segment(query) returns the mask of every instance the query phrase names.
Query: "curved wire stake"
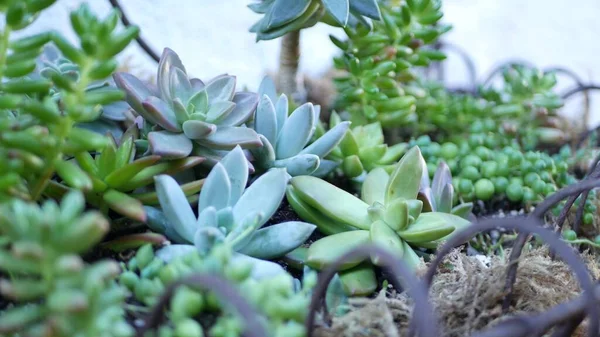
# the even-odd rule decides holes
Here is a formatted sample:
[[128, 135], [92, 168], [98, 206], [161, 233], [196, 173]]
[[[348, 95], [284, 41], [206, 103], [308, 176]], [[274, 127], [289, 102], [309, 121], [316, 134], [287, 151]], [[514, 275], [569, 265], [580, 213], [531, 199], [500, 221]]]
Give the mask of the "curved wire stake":
[[150, 313], [143, 326], [138, 332], [138, 337], [143, 337], [147, 331], [157, 329], [164, 316], [164, 311], [173, 296], [176, 289], [181, 286], [186, 286], [214, 292], [220, 298], [223, 303], [227, 302], [237, 311], [244, 321], [245, 325], [245, 332], [244, 336], [253, 337], [264, 337], [269, 335], [267, 330], [262, 324], [256, 311], [227, 279], [216, 275], [200, 274], [193, 274], [171, 284], [167, 287]]
[[384, 267], [393, 278], [389, 280], [396, 289], [400, 289], [405, 288], [412, 297], [415, 304], [413, 319], [411, 323], [415, 323], [418, 328], [419, 333], [419, 337], [439, 337], [437, 320], [432, 306], [428, 299], [428, 291], [424, 284], [418, 280], [413, 271], [410, 270], [404, 261], [396, 257], [386, 250], [371, 244], [358, 247], [346, 253], [325, 269], [320, 274], [316, 285], [313, 291], [308, 314], [305, 324], [307, 337], [313, 337], [313, 328], [317, 312], [324, 302], [327, 289], [330, 282], [342, 264], [347, 261], [366, 260], [376, 255], [382, 263]]
[[476, 66], [473, 60], [466, 51], [457, 45], [446, 42], [440, 42], [441, 48], [451, 51], [457, 54], [463, 61], [467, 69], [469, 82], [468, 92], [475, 94], [477, 90], [477, 73]]
[[516, 66], [524, 66], [526, 67], [535, 68], [535, 65], [527, 61], [523, 60], [509, 60], [498, 65], [494, 68], [493, 69], [488, 76], [481, 84], [482, 87], [484, 87], [499, 73], [503, 71], [508, 68]]
[[[149, 55], [154, 61], [159, 62], [160, 60], [160, 54], [159, 56], [139, 34], [135, 40], [148, 56]], [[122, 24], [126, 27], [128, 27], [132, 25], [128, 17], [125, 13], [121, 5], [118, 0], [108, 0], [112, 7], [119, 10], [121, 14], [120, 16]]]
[[[541, 219], [534, 217], [522, 217], [518, 217], [486, 219], [475, 223], [452, 236], [439, 248], [435, 258], [431, 263], [423, 280], [429, 289], [438, 267], [444, 258], [452, 249], [483, 231], [494, 229], [499, 227], [517, 230], [531, 234], [536, 234], [553, 249], [572, 270], [578, 280], [583, 291], [587, 295], [585, 305], [590, 318], [589, 326], [590, 332], [589, 336], [596, 336], [600, 323], [600, 312], [594, 296], [595, 292], [594, 284], [588, 272], [585, 264], [577, 254], [551, 230], [544, 228]], [[546, 327], [538, 326], [532, 326], [528, 323], [516, 322], [507, 326], [504, 336], [536, 336], [544, 331]], [[599, 185], [600, 181], [594, 181]]]
[[576, 94], [580, 92], [586, 92], [592, 90], [600, 90], [600, 85], [598, 84], [591, 84], [579, 85], [579, 83], [576, 87], [569, 90], [562, 94], [561, 97], [564, 101], [565, 100]]

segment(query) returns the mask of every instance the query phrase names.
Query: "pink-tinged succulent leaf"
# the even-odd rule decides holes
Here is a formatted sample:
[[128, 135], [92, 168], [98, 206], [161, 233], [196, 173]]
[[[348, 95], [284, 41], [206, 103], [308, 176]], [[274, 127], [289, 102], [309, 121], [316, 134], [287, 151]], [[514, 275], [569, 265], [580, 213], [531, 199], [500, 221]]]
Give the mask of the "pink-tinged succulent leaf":
[[222, 101], [230, 101], [234, 98], [236, 83], [236, 77], [224, 74], [216, 77], [206, 83], [205, 87], [208, 97], [210, 103]]
[[140, 80], [136, 77], [130, 74], [122, 72], [118, 72], [113, 75], [114, 80], [116, 85], [126, 93], [126, 101], [136, 112], [149, 120], [149, 121], [154, 122], [146, 113], [142, 105], [142, 104], [148, 97], [153, 95], [152, 91]]
[[172, 50], [168, 48], [165, 48], [161, 56], [158, 67], [157, 76], [157, 84], [158, 90], [161, 96], [164, 100], [169, 101], [173, 99], [170, 94], [170, 74], [172, 70], [171, 68], [178, 68], [186, 74], [186, 70], [181, 60], [177, 54]]
[[216, 131], [205, 138], [197, 141], [201, 145], [219, 150], [230, 150], [239, 145], [243, 148], [255, 148], [262, 145], [257, 133], [252, 129], [241, 127], [219, 127]]
[[211, 123], [204, 122], [199, 120], [189, 120], [184, 122], [182, 126], [183, 127], [183, 131], [186, 137], [192, 140], [203, 139], [207, 137], [211, 134], [217, 131], [217, 126]]
[[190, 81], [192, 88], [193, 91], [196, 92], [203, 89], [205, 86], [204, 82], [201, 80], [197, 78], [191, 78]]
[[257, 94], [248, 92], [239, 92], [234, 95], [232, 102], [236, 104], [236, 105], [226, 118], [222, 119], [219, 124], [225, 126], [238, 126], [244, 123], [253, 116], [253, 114], [257, 107], [259, 99], [259, 97]]
[[193, 145], [190, 139], [185, 134], [179, 133], [173, 133], [166, 131], [155, 131], [148, 134], [148, 138], [150, 149], [153, 154], [161, 156], [164, 159], [175, 159], [184, 158], [190, 155]]
[[210, 105], [208, 110], [206, 114], [206, 120], [212, 123], [220, 124], [220, 121], [226, 119], [228, 115], [232, 112], [236, 105], [235, 103], [228, 101], [222, 101], [220, 102], [216, 102]]
[[149, 96], [142, 104], [143, 108], [156, 124], [168, 131], [175, 132], [180, 132], [182, 131], [181, 127], [176, 118], [175, 113], [171, 107], [164, 101], [154, 96]]
[[433, 178], [431, 185], [432, 192], [435, 198], [438, 199], [446, 185], [452, 184], [452, 177], [450, 169], [446, 163], [442, 161], [438, 166]]
[[192, 91], [192, 87], [187, 75], [184, 71], [179, 68], [172, 68], [170, 76], [170, 97], [175, 98], [180, 98], [184, 102], [188, 100], [191, 95]]
[[145, 211], [141, 202], [134, 198], [133, 198], [126, 194], [115, 190], [110, 190], [103, 194], [103, 199], [106, 204], [113, 210], [118, 213], [131, 219], [136, 220], [142, 222], [146, 222], [146, 216]]

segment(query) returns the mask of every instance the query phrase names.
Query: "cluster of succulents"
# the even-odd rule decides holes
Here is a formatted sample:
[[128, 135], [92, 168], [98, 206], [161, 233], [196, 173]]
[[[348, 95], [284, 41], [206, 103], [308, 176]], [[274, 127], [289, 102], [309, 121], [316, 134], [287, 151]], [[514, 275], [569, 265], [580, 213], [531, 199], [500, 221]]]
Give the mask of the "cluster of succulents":
[[340, 111], [346, 113], [355, 126], [379, 121], [385, 129], [413, 124], [417, 119], [415, 112], [417, 99], [423, 95], [423, 90], [412, 84], [419, 77], [414, 68], [428, 66], [430, 62], [445, 59], [445, 55], [439, 51], [426, 46], [431, 46], [451, 27], [438, 22], [443, 17], [440, 1], [408, 1], [400, 3], [381, 4], [382, 20], [374, 23], [372, 31], [369, 26], [359, 25], [354, 28], [345, 28], [349, 40], [343, 41], [331, 36], [333, 43], [343, 51], [342, 55], [333, 60], [337, 69], [343, 70], [345, 74], [334, 79], [339, 94], [335, 106]]
[[[145, 305], [155, 304], [165, 288], [174, 282], [190, 274], [208, 274], [217, 275], [232, 283], [250, 304], [257, 309], [272, 336], [277, 337], [305, 337], [303, 323], [308, 312], [309, 295], [316, 282], [316, 275], [313, 271], [305, 273], [302, 281], [292, 278], [288, 273], [282, 273], [270, 278], [257, 280], [251, 277], [253, 266], [235, 259], [229, 246], [219, 244], [207, 254], [202, 255], [197, 252], [190, 252], [166, 262], [155, 256], [151, 246], [147, 245], [140, 248], [132, 259], [122, 265], [124, 270], [119, 279], [120, 283], [128, 288], [132, 294], [134, 300]], [[188, 286], [180, 286], [169, 301], [168, 309], [170, 322], [161, 326], [158, 332], [160, 336], [203, 336], [205, 331], [212, 337], [242, 336], [244, 332], [244, 325], [237, 314], [213, 292]], [[342, 301], [343, 295], [336, 291], [333, 282], [327, 293], [332, 300]], [[218, 316], [209, 326], [209, 320], [197, 321], [198, 314]]]
[[377, 0], [299, 0], [291, 4], [285, 0], [261, 0], [248, 6], [252, 11], [263, 16], [250, 28], [250, 32], [257, 33], [257, 40], [271, 40], [301, 29], [312, 27], [320, 21], [338, 27], [344, 27], [361, 23], [368, 24], [367, 18], [380, 20], [381, 15]]

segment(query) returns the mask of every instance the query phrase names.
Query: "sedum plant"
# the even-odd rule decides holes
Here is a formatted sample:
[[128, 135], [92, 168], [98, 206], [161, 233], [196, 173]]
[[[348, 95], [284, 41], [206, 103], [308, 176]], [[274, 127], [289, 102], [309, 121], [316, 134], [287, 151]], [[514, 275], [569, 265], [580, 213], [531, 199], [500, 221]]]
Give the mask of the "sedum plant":
[[153, 229], [165, 233], [169, 239], [181, 245], [173, 245], [163, 248], [161, 253], [165, 256], [182, 249], [181, 244], [188, 246], [182, 250], [194, 249], [206, 254], [216, 243], [223, 242], [232, 247], [233, 250], [242, 254], [240, 258], [254, 264], [257, 273], [281, 270], [280, 265], [260, 259], [271, 259], [283, 256], [304, 243], [315, 229], [314, 225], [304, 222], [290, 221], [261, 228], [277, 210], [284, 196], [289, 177], [284, 169], [272, 169], [258, 178], [246, 189], [248, 177], [248, 163], [239, 145], [213, 167], [205, 181], [198, 202], [198, 216], [196, 217], [185, 197], [184, 193], [174, 179], [166, 175], [160, 175], [155, 178], [157, 191], [163, 213], [158, 212], [154, 209], [149, 210], [149, 224]]
[[[146, 156], [136, 159], [136, 148], [134, 142], [137, 138], [139, 132], [137, 126], [133, 125], [123, 135], [118, 145], [112, 135], [108, 144], [93, 156], [87, 152], [78, 153], [73, 160], [65, 162], [65, 166], [58, 172], [62, 178], [62, 182], [51, 181], [49, 189], [56, 197], [60, 197], [70, 188], [80, 189], [85, 192], [87, 202], [107, 214], [109, 209], [130, 219], [144, 222], [147, 218], [142, 204], [158, 204], [158, 198], [155, 191], [151, 191], [132, 193], [146, 188], [154, 182], [154, 176], [160, 174], [174, 174], [196, 166], [203, 161], [202, 157], [189, 157], [173, 161], [160, 162], [161, 157], [157, 155]], [[198, 192], [202, 186], [203, 180], [197, 180], [186, 183], [182, 187], [188, 197]]]
[[[134, 257], [127, 264], [123, 264], [124, 271], [120, 278], [120, 283], [128, 287], [136, 300], [146, 305], [154, 305], [165, 287], [181, 278], [194, 273], [204, 273], [222, 276], [232, 283], [257, 311], [272, 337], [305, 337], [303, 323], [307, 315], [311, 291], [316, 282], [316, 273], [307, 273], [303, 278], [303, 282], [293, 279], [290, 274], [283, 273], [271, 278], [257, 280], [252, 278], [252, 265], [235, 259], [232, 249], [225, 245], [216, 245], [207, 255], [201, 255], [196, 250], [166, 262], [155, 256], [151, 246], [147, 245], [139, 249]], [[227, 303], [221, 303], [213, 292], [195, 289], [191, 286], [177, 288], [170, 301], [167, 316], [170, 320], [159, 328], [159, 336], [203, 336], [203, 330], [213, 337], [243, 336], [243, 322], [237, 314], [229, 309]], [[196, 320], [201, 315], [215, 315], [215, 321]]]
[[[450, 213], [434, 212], [422, 213], [423, 202], [417, 199], [425, 166], [419, 148], [415, 146], [405, 154], [390, 175], [382, 168], [376, 168], [367, 175], [362, 186], [360, 199], [318, 178], [307, 176], [292, 177], [287, 193], [287, 197], [290, 204], [300, 217], [315, 224], [327, 236], [312, 243], [308, 250], [305, 263], [310, 267], [320, 269], [328, 265], [351, 248], [370, 242], [380, 245], [405, 260], [409, 265], [416, 267], [420, 264], [420, 260], [413, 247], [434, 248], [451, 235], [468, 225], [469, 221]], [[375, 289], [375, 278], [371, 269], [357, 264], [361, 261], [349, 261], [343, 265], [341, 270], [346, 272], [342, 277], [342, 281], [348, 283], [357, 283], [355, 293], [369, 293]], [[376, 256], [372, 261], [377, 264]]]
[[[11, 33], [23, 29], [43, 10], [55, 1], [3, 1], [0, 8], [5, 14], [5, 24], [0, 32], [0, 76], [3, 80], [0, 90], [0, 158], [0, 199], [19, 198], [27, 200], [39, 200], [53, 175], [67, 165], [64, 159], [82, 152], [99, 150], [107, 144], [109, 139], [76, 125], [96, 120], [102, 112], [102, 106], [121, 100], [124, 95], [118, 89], [105, 88], [101, 90], [87, 91], [89, 85], [110, 75], [118, 67], [114, 56], [122, 51], [138, 33], [137, 27], [129, 27], [122, 31], [115, 30], [120, 15], [115, 10], [102, 20], [94, 16], [85, 3], [70, 14], [71, 24], [79, 41], [78, 46], [73, 45], [57, 32], [46, 32], [10, 41]], [[36, 60], [47, 43], [53, 43], [78, 69], [78, 77], [69, 72], [48, 72], [49, 79], [35, 75]]]
[[297, 108], [290, 114], [287, 96], [283, 94], [277, 99], [274, 91], [264, 89], [275, 87], [269, 78], [265, 77], [259, 91], [261, 98], [259, 102], [254, 120], [253, 127], [259, 135], [262, 146], [258, 148], [250, 150], [254, 158], [253, 165], [258, 172], [264, 172], [272, 168], [285, 168], [290, 176], [305, 175], [325, 175], [335, 168], [336, 163], [331, 161], [323, 160], [337, 145], [341, 141], [349, 127], [350, 122], [342, 122], [323, 134], [308, 145], [315, 132], [319, 122], [320, 106], [314, 106], [310, 103], [306, 103]]
[[16, 199], [0, 206], [0, 269], [4, 273], [0, 283], [0, 292], [4, 298], [11, 300], [15, 305], [0, 313], [0, 331], [3, 335], [68, 337], [73, 336], [92, 337], [105, 335], [126, 337], [135, 335], [135, 330], [126, 323], [123, 306], [127, 291], [113, 282], [120, 272], [118, 264], [112, 261], [100, 261], [87, 265], [80, 256], [100, 241], [109, 229], [109, 222], [97, 211], [84, 212], [85, 202], [82, 192], [74, 191], [67, 194], [59, 204], [52, 200], [47, 200], [40, 207], [36, 204]]
[[299, 0], [292, 2], [284, 0], [262, 0], [247, 6], [254, 12], [264, 16], [250, 28], [250, 32], [257, 33], [257, 41], [274, 39], [295, 31], [314, 26], [320, 21], [338, 27], [342, 27], [360, 22], [367, 22], [366, 17], [376, 20], [380, 20], [380, 12], [377, 0]]
[[166, 48], [161, 56], [157, 76], [157, 89], [151, 88], [133, 75], [121, 72], [113, 75], [117, 86], [126, 92], [126, 100], [136, 113], [143, 117], [147, 125], [143, 128], [149, 152], [165, 159], [178, 159], [186, 157], [192, 154], [207, 157], [210, 164], [216, 161], [227, 151], [232, 149], [237, 145], [247, 148], [257, 147], [261, 144], [257, 134], [252, 129], [241, 126], [254, 114], [258, 100], [257, 94], [247, 92], [236, 92], [236, 77], [228, 75], [220, 75], [205, 83], [196, 78], [189, 78], [182, 62], [175, 52]]
[[[355, 127], [348, 131], [345, 136], [337, 147], [333, 149], [327, 158], [336, 162], [340, 163], [339, 166], [344, 175], [349, 178], [356, 178], [364, 175], [375, 168], [380, 167], [391, 168], [406, 151], [407, 147], [406, 144], [400, 143], [389, 147], [385, 142], [383, 131], [379, 122]], [[329, 127], [333, 128], [342, 123], [338, 114], [334, 112], [330, 116]]]

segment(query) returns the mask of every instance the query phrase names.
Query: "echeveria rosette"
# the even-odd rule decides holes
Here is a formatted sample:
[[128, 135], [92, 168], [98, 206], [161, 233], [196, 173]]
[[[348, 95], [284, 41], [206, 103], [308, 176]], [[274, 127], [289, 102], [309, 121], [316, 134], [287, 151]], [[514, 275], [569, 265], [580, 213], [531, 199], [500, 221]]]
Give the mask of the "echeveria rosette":
[[216, 243], [223, 242], [238, 252], [237, 258], [246, 260], [255, 265], [254, 270], [255, 275], [268, 275], [282, 270], [278, 264], [263, 260], [280, 257], [299, 247], [312, 233], [316, 227], [309, 223], [293, 221], [276, 224], [261, 228], [277, 210], [284, 196], [289, 177], [285, 170], [276, 168], [269, 171], [259, 177], [246, 189], [248, 178], [248, 162], [239, 146], [231, 151], [218, 163], [214, 166], [205, 181], [198, 201], [198, 216], [196, 217], [182, 190], [172, 177], [165, 175], [158, 175], [155, 179], [162, 212], [148, 207], [149, 224], [153, 229], [164, 233], [177, 244], [168, 246], [160, 250], [160, 255], [165, 257], [177, 255], [179, 251], [184, 252], [194, 249], [206, 254]]
[[250, 32], [257, 33], [257, 41], [274, 39], [295, 31], [313, 26], [320, 21], [336, 27], [345, 27], [349, 25], [355, 25], [359, 22], [371, 26], [367, 18], [378, 20], [382, 19], [377, 0], [296, 0], [292, 2], [285, 0], [264, 0], [247, 6], [254, 12], [264, 16], [250, 28]]
[[[417, 199], [423, 172], [426, 168], [418, 147], [414, 147], [399, 161], [390, 175], [384, 168], [375, 168], [368, 174], [363, 182], [360, 199], [321, 179], [309, 176], [301, 176], [292, 178], [286, 195], [290, 204], [300, 217], [315, 224], [327, 236], [315, 242], [309, 247], [305, 262], [309, 267], [321, 269], [332, 263], [336, 258], [354, 247], [370, 242], [380, 245], [415, 267], [420, 264], [420, 260], [412, 247], [435, 248], [451, 235], [468, 225], [469, 221], [449, 213], [435, 212], [422, 213], [423, 202]], [[355, 293], [367, 294], [376, 288], [375, 278], [372, 270], [359, 265], [360, 261], [349, 261], [342, 266], [342, 282], [360, 284], [360, 287], [355, 287]], [[377, 258], [373, 257], [372, 262], [378, 264]]]
[[[340, 142], [348, 130], [350, 122], [342, 122], [316, 139], [309, 145], [319, 122], [320, 107], [309, 103], [302, 104], [290, 114], [287, 96], [282, 94], [277, 100], [269, 95], [275, 96], [273, 91], [265, 90], [258, 105], [252, 128], [257, 132], [262, 143], [262, 147], [250, 150], [254, 158], [253, 165], [258, 172], [264, 172], [272, 168], [285, 168], [290, 176], [307, 175], [314, 175], [321, 176], [327, 174], [337, 166], [335, 162], [323, 160]], [[264, 83], [272, 81], [267, 77], [262, 81], [260, 93], [265, 88], [273, 87]]]
[[[404, 142], [389, 147], [385, 142], [382, 128], [379, 122], [369, 124], [355, 127], [348, 132], [337, 147], [331, 151], [327, 158], [336, 162], [340, 163], [340, 168], [346, 177], [351, 178], [356, 178], [372, 170], [377, 167], [392, 167], [407, 150], [407, 146]], [[333, 112], [330, 118], [329, 125], [330, 129], [334, 129], [341, 123], [341, 119], [337, 113]]]
[[430, 184], [428, 171], [424, 170], [418, 197], [423, 203], [423, 210], [426, 212], [437, 212], [450, 213], [468, 219], [472, 217], [473, 203], [469, 202], [459, 204], [455, 206], [456, 195], [454, 192], [454, 187], [452, 183], [452, 175], [449, 166], [441, 160]]
[[[57, 163], [57, 173], [62, 178], [62, 182], [51, 181], [46, 193], [55, 197], [60, 197], [70, 188], [80, 189], [85, 192], [87, 202], [106, 212], [110, 209], [121, 215], [131, 219], [144, 222], [146, 217], [143, 204], [149, 205], [158, 204], [158, 198], [155, 191], [146, 189], [154, 183], [154, 176], [160, 174], [173, 174], [189, 169], [203, 162], [204, 158], [192, 156], [178, 160], [162, 161], [160, 156], [152, 155], [136, 158], [136, 147], [134, 143], [139, 133], [137, 126], [133, 125], [124, 134], [118, 144], [113, 137], [108, 137], [110, 141], [102, 150], [94, 154], [85, 151], [76, 153], [73, 160]], [[186, 183], [181, 187], [190, 199], [200, 190], [203, 180], [197, 180]]]
[[163, 53], [160, 60], [157, 77], [157, 89], [151, 89], [134, 76], [127, 73], [118, 73], [113, 76], [117, 85], [127, 93], [126, 100], [134, 110], [153, 126], [147, 137], [150, 152], [163, 158], [176, 159], [187, 157], [192, 153], [217, 161], [223, 153], [239, 145], [243, 148], [257, 147], [261, 145], [258, 135], [252, 129], [241, 126], [253, 115], [259, 99], [255, 93], [245, 92], [236, 92], [236, 77], [228, 75], [220, 75], [205, 83], [196, 78], [189, 78], [181, 60], [175, 52], [167, 48]]

